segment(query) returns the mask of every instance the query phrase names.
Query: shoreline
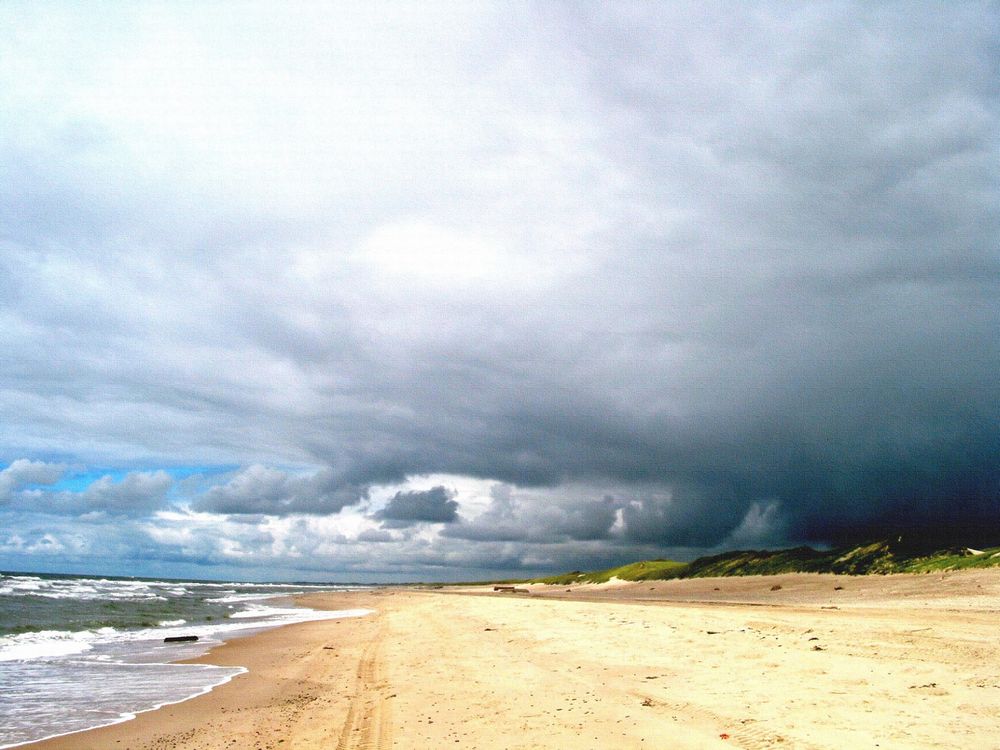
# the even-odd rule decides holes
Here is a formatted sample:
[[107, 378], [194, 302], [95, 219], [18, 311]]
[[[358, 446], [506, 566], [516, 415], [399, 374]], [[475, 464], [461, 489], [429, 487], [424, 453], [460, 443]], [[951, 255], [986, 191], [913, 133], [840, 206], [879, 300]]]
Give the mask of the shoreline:
[[376, 610], [366, 617], [293, 624], [228, 642], [189, 662], [248, 667], [249, 672], [201, 696], [142, 714], [122, 723], [19, 746], [31, 750], [193, 750], [197, 748], [390, 748], [452, 747], [495, 748], [744, 748], [789, 747], [831, 750], [844, 747], [945, 748], [991, 737], [1000, 714], [1000, 647], [995, 642], [995, 619], [1000, 610], [1000, 569], [933, 574], [853, 577], [816, 574], [672, 581], [534, 588], [526, 594], [495, 594], [490, 587], [396, 588], [303, 596], [298, 601], [313, 608]]
[[[114, 722], [51, 736], [11, 746], [9, 750], [55, 750], [98, 749], [116, 746], [134, 747], [154, 737], [172, 731], [187, 707], [193, 707], [192, 715], [200, 719], [220, 710], [229, 711], [228, 704], [239, 703], [233, 694], [242, 688], [242, 683], [254, 670], [265, 666], [269, 650], [286, 642], [312, 639], [311, 626], [364, 620], [368, 615], [331, 619], [319, 619], [267, 628], [228, 639], [193, 657], [177, 659], [170, 664], [236, 668], [243, 670], [187, 698], [165, 702], [153, 707], [125, 715]], [[322, 611], [357, 610], [358, 594], [375, 592], [377, 588], [361, 591], [339, 592], [319, 592], [290, 597], [290, 601]], [[340, 596], [351, 596], [350, 600], [340, 600]], [[254, 689], [261, 690], [263, 686], [253, 685]], [[226, 690], [220, 701], [219, 693]]]
[[[14, 750], [18, 748], [27, 748], [51, 741], [89, 732], [93, 732], [135, 720], [141, 715], [186, 702], [203, 696], [241, 676], [248, 673], [248, 669], [244, 667], [231, 667], [235, 669], [242, 669], [239, 673], [228, 675], [218, 682], [204, 688], [199, 692], [177, 700], [161, 702], [147, 709], [138, 710], [133, 712], [124, 712], [115, 720], [108, 723], [95, 725], [87, 728], [58, 733], [34, 740], [12, 744], [0, 745], [0, 750]], [[182, 660], [159, 665], [191, 663], [188, 661]], [[206, 664], [207, 667], [215, 667], [215, 664]]]

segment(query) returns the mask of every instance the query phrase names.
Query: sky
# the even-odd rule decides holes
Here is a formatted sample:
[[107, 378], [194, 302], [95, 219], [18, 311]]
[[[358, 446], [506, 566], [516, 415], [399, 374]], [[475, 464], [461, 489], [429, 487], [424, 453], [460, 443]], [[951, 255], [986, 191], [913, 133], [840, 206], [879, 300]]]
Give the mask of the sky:
[[840, 544], [892, 534], [975, 543], [1000, 542], [1000, 10], [995, 2], [431, 2], [104, 2], [0, 3], [0, 569], [260, 580], [461, 581], [602, 567], [655, 557], [685, 559], [726, 549]]

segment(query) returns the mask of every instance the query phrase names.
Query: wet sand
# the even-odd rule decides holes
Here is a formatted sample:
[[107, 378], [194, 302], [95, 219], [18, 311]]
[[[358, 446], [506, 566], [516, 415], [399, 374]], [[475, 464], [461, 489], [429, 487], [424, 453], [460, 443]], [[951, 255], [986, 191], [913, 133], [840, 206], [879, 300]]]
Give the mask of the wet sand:
[[198, 661], [247, 667], [250, 672], [202, 697], [141, 715], [134, 721], [26, 746], [34, 750], [256, 748], [637, 748], [953, 748], [965, 746], [1000, 749], [1000, 570], [916, 576], [852, 577], [797, 575], [565, 587], [531, 587], [527, 593], [495, 593], [489, 588], [395, 589], [307, 596], [310, 606], [339, 609], [366, 607], [377, 611], [368, 617], [296, 625], [229, 642]]

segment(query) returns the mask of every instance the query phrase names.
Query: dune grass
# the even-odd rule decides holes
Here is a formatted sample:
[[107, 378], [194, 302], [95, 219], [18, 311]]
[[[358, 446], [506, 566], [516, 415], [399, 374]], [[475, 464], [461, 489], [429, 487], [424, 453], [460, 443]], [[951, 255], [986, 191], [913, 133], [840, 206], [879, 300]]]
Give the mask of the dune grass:
[[659, 580], [676, 577], [688, 567], [688, 563], [665, 560], [651, 560], [633, 563], [610, 569], [585, 573], [578, 571], [532, 580], [535, 582], [562, 585], [567, 585], [583, 583], [603, 583], [615, 578], [628, 581]]
[[823, 551], [804, 546], [781, 550], [743, 550], [702, 557], [690, 562], [681, 562], [661, 559], [637, 562], [605, 570], [586, 572], [577, 571], [535, 579], [530, 582], [565, 586], [589, 583], [604, 583], [614, 579], [629, 581], [665, 580], [679, 578], [772, 575], [797, 572], [830, 573], [853, 575], [904, 573], [921, 573], [1000, 566], [1000, 547], [990, 547], [980, 550], [954, 546], [930, 550], [920, 542], [899, 537], [894, 540], [883, 540], [839, 549]]

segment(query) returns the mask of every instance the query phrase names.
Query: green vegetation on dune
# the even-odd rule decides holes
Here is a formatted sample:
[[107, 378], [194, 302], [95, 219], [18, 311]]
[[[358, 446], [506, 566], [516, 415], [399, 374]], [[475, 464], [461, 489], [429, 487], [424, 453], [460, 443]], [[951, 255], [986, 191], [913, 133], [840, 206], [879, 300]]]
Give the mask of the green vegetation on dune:
[[828, 566], [830, 553], [818, 551], [808, 547], [798, 547], [790, 549], [773, 551], [736, 551], [700, 558], [688, 564], [683, 577], [714, 577], [725, 576], [770, 575], [794, 572], [821, 572]]
[[993, 547], [982, 550], [981, 554], [970, 554], [966, 549], [956, 553], [944, 553], [934, 556], [913, 559], [906, 564], [905, 571], [918, 573], [975, 568], [1000, 567], [1000, 547]]
[[601, 571], [587, 572], [577, 571], [533, 580], [533, 582], [560, 585], [607, 582], [614, 578], [627, 581], [662, 580], [680, 578], [767, 575], [798, 572], [847, 574], [852, 575], [901, 573], [917, 573], [1000, 566], [1000, 546], [977, 550], [962, 547], [928, 549], [926, 545], [899, 538], [892, 540], [883, 540], [866, 544], [826, 551], [805, 547], [780, 550], [733, 551], [699, 558], [688, 563], [665, 560], [643, 561]]
[[585, 573], [577, 571], [568, 573], [534, 580], [536, 582], [563, 585], [586, 583], [603, 583], [615, 578], [628, 581], [659, 580], [678, 577], [688, 567], [688, 563], [665, 560], [653, 560], [633, 563], [615, 568], [599, 571]]

